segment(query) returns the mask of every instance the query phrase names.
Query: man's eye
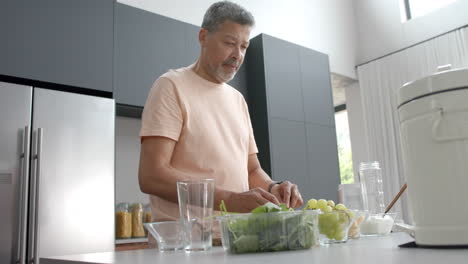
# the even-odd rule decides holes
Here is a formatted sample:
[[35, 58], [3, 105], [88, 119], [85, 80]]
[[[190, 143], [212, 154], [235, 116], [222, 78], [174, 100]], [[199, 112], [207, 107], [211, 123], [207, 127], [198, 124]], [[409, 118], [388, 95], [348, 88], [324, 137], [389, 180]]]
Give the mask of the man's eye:
[[230, 46], [234, 46], [236, 44], [232, 42], [226, 42], [226, 44]]

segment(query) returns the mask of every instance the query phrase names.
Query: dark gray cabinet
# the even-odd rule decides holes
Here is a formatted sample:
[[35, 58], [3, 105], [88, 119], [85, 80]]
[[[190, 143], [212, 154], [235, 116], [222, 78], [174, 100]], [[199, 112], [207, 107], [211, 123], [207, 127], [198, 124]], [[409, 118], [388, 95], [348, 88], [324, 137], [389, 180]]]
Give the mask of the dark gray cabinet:
[[56, 83], [97, 90], [112, 92], [113, 22], [114, 0], [43, 0], [39, 1], [17, 0], [3, 0], [0, 4], [0, 33], [1, 37], [0, 46], [0, 74], [46, 82]]
[[308, 188], [301, 188], [301, 192], [307, 194], [305, 197], [311, 198], [312, 197], [323, 198], [337, 200], [337, 190], [340, 183], [339, 170], [339, 163], [337, 153], [337, 144], [335, 126], [328, 126], [306, 123], [307, 153], [308, 175], [306, 181]]
[[270, 116], [275, 117], [298, 121], [304, 121], [304, 110], [302, 104], [302, 98], [299, 57], [299, 50], [297, 46], [281, 40], [271, 37], [267, 35], [263, 35], [263, 41], [264, 63], [265, 71], [267, 75], [266, 82], [268, 89], [268, 94], [267, 99], [269, 104]]
[[322, 53], [304, 48], [300, 48], [299, 51], [301, 80], [301, 84], [303, 96], [303, 104], [305, 119], [306, 122], [331, 126], [335, 126], [334, 119], [334, 110], [332, 98], [332, 94], [328, 56]]
[[340, 183], [339, 174], [339, 166], [336, 148], [336, 137], [334, 126], [332, 127], [276, 118], [271, 118], [270, 123], [272, 172], [276, 180], [288, 180], [298, 184], [300, 191], [304, 198], [323, 198], [336, 200], [337, 196], [337, 188]]
[[255, 136], [259, 150], [258, 156], [264, 170], [276, 180], [289, 180], [297, 184], [305, 199], [314, 197], [336, 200], [338, 186], [340, 182], [338, 159], [329, 67], [327, 55], [263, 34], [251, 39], [247, 57], [247, 67], [249, 106]]
[[170, 69], [180, 68], [185, 65], [184, 54], [186, 50], [185, 35], [186, 28], [184, 23], [180, 22], [174, 22], [174, 20], [163, 16], [156, 15], [150, 12], [125, 5], [116, 3], [115, 27], [116, 31], [115, 50], [115, 86], [114, 97], [117, 103], [136, 106], [143, 106], [146, 100], [149, 90], [156, 79], [161, 75]]
[[[200, 46], [198, 40], [198, 35], [200, 28], [197, 26], [185, 23], [185, 44], [186, 42], [185, 48], [184, 65], [189, 65], [195, 62], [198, 58], [200, 54]], [[180, 23], [182, 22], [175, 21], [175, 23]]]
[[[198, 40], [199, 27], [163, 16], [122, 4], [116, 3], [115, 34], [114, 80], [115, 86], [114, 96], [121, 110], [122, 105], [143, 108], [152, 85], [157, 78], [169, 70], [187, 66], [195, 62], [200, 54], [200, 46]], [[245, 69], [241, 68], [235, 79], [230, 83], [245, 96], [247, 95], [245, 76]]]
[[300, 183], [304, 181], [303, 178], [308, 175], [307, 162], [307, 146], [305, 143], [307, 139], [306, 134], [305, 126], [304, 122], [293, 121], [276, 118], [271, 118], [270, 121], [272, 160], [272, 170], [276, 180], [288, 180], [295, 183]]

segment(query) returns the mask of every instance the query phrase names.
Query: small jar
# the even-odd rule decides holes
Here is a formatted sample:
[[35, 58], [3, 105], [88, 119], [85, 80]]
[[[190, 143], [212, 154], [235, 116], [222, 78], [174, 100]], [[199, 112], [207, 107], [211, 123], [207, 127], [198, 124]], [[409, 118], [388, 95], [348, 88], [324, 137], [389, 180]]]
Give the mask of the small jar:
[[144, 217], [143, 222], [146, 223], [152, 222], [152, 213], [150, 204], [145, 204], [144, 207]]
[[132, 237], [136, 238], [145, 237], [145, 233], [143, 225], [143, 207], [141, 203], [136, 203], [132, 205]]
[[[148, 223], [152, 222], [152, 217], [151, 208], [150, 204], [145, 204], [143, 208], [143, 223]], [[144, 229], [146, 237], [148, 234], [148, 233], [146, 229]]]
[[132, 215], [129, 208], [129, 204], [127, 203], [119, 203], [116, 207], [116, 217], [115, 221], [116, 225], [116, 238], [119, 239], [131, 238], [132, 234]]

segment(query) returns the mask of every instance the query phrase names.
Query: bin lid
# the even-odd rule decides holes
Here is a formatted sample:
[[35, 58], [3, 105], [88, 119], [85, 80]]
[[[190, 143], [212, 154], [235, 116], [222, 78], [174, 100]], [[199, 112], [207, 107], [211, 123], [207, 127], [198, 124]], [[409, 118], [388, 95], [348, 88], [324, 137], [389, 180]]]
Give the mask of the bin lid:
[[468, 90], [468, 68], [451, 69], [451, 65], [445, 65], [443, 66], [439, 66], [437, 72], [426, 77], [404, 84], [398, 91], [398, 107], [399, 107], [413, 100], [428, 96], [434, 94], [455, 90], [467, 88]]

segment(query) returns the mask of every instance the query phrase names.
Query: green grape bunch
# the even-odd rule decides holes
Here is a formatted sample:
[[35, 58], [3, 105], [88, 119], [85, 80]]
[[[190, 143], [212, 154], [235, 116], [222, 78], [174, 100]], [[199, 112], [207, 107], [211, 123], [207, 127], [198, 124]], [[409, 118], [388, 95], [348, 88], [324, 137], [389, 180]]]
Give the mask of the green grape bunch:
[[337, 204], [332, 200], [319, 199], [319, 200], [314, 199], [310, 199], [306, 204], [303, 210], [319, 210], [322, 212], [319, 216], [319, 232], [324, 235], [329, 239], [340, 241], [344, 240], [346, 238], [348, 227], [354, 217], [354, 212], [348, 209], [345, 205], [341, 203]]

